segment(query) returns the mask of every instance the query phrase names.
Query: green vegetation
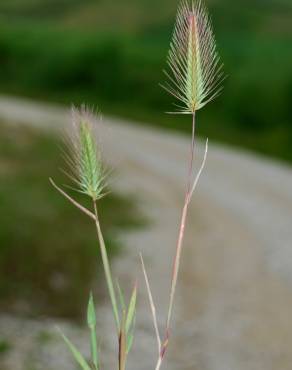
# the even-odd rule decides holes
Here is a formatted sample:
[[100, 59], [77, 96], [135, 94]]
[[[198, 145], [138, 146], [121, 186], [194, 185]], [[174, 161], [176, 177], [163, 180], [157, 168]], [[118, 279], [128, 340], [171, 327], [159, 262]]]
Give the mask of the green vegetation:
[[[68, 179], [57, 169], [64, 166], [60, 158], [58, 140], [53, 136], [47, 136], [27, 128], [9, 127], [0, 125], [0, 202], [1, 206], [0, 251], [0, 302], [2, 310], [19, 311], [23, 314], [47, 314], [74, 317], [78, 317], [83, 311], [88, 298], [88, 293], [95, 278], [96, 269], [101, 272], [98, 248], [94, 230], [94, 224], [62, 198], [49, 183], [48, 177], [53, 176], [59, 183], [68, 183]], [[112, 194], [99, 202], [101, 221], [110, 253], [117, 251], [117, 240], [115, 236], [118, 230], [141, 225], [142, 219], [137, 218], [133, 201]], [[86, 201], [82, 195], [75, 194], [75, 198], [83, 203]]]
[[[186, 131], [191, 129], [188, 121], [181, 117], [169, 119], [160, 112], [169, 110], [169, 103], [174, 100], [161, 91], [158, 84], [165, 80], [162, 70], [171, 34], [177, 1], [160, 0], [158, 9], [155, 0], [124, 0], [119, 2], [112, 0], [88, 1], [14, 0], [2, 0], [0, 7], [1, 24], [0, 29], [0, 91], [67, 103], [84, 101], [102, 106], [105, 112]], [[292, 76], [291, 65], [292, 57], [290, 23], [292, 12], [291, 2], [287, 0], [271, 0], [267, 2], [260, 0], [250, 0], [240, 3], [230, 0], [211, 0], [206, 2], [213, 17], [219, 52], [225, 63], [225, 70], [228, 75], [225, 85], [224, 95], [211, 105], [207, 113], [202, 116], [199, 134], [206, 135], [213, 139], [246, 146], [255, 150], [291, 161], [292, 130], [291, 125]]]
[[6, 354], [11, 350], [11, 346], [9, 342], [8, 341], [4, 339], [0, 339], [0, 357]]
[[6, 340], [0, 339], [0, 356], [6, 354], [11, 348], [10, 344]]

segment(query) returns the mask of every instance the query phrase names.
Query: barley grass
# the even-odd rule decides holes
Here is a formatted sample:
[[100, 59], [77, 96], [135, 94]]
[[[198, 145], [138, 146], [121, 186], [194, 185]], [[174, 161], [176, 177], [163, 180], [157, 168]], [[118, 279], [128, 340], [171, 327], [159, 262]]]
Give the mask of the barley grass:
[[[221, 90], [220, 86], [223, 78], [222, 67], [216, 49], [216, 45], [211, 26], [211, 22], [206, 9], [201, 0], [188, 1], [183, 0], [179, 8], [175, 28], [168, 58], [169, 72], [165, 72], [169, 80], [164, 86], [179, 102], [177, 113], [192, 114], [192, 135], [185, 197], [173, 265], [168, 309], [164, 337], [160, 335], [157, 319], [155, 306], [148, 277], [142, 255], [141, 260], [158, 346], [158, 357], [155, 370], [160, 370], [169, 343], [174, 300], [189, 205], [197, 184], [206, 162], [208, 147], [208, 139], [206, 142], [204, 158], [197, 174], [194, 173], [195, 125], [195, 118], [196, 112], [217, 96]], [[71, 170], [69, 176], [77, 188], [75, 189], [91, 198], [93, 205], [93, 211], [89, 210], [77, 202], [51, 180], [54, 187], [69, 201], [95, 222], [104, 269], [107, 284], [117, 330], [117, 336], [119, 347], [117, 358], [119, 370], [125, 370], [127, 358], [133, 342], [134, 326], [136, 313], [137, 287], [135, 283], [128, 306], [125, 303], [124, 295], [118, 283], [115, 290], [108, 256], [100, 225], [98, 210], [98, 201], [104, 194], [105, 181], [106, 177], [100, 149], [96, 137], [94, 128], [95, 116], [85, 108], [73, 111], [73, 126], [69, 138], [69, 153], [64, 156]], [[63, 335], [64, 339], [76, 360], [83, 370], [100, 370], [100, 364], [97, 346], [95, 309], [92, 295], [90, 295], [88, 307], [87, 321], [90, 332], [91, 348], [91, 361], [90, 366], [74, 345]]]
[[[85, 107], [81, 107], [81, 109], [72, 109], [72, 125], [65, 140], [66, 146], [64, 158], [69, 170], [64, 170], [73, 184], [68, 187], [89, 197], [92, 201], [93, 212], [79, 203], [51, 179], [49, 180], [55, 189], [76, 207], [91, 219], [95, 224], [104, 270], [107, 285], [110, 298], [117, 331], [117, 338], [119, 345], [118, 361], [120, 370], [124, 370], [126, 365], [126, 360], [133, 343], [135, 318], [136, 314], [137, 286], [135, 283], [128, 306], [126, 308], [124, 296], [121, 289], [115, 289], [109, 260], [106, 246], [101, 228], [98, 210], [98, 202], [105, 194], [104, 190], [106, 183], [106, 172], [97, 138], [96, 126], [101, 117], [95, 115]], [[78, 350], [63, 333], [62, 336], [77, 362], [83, 370], [88, 370], [90, 369], [99, 370], [100, 364], [97, 345], [96, 326], [96, 321], [94, 303], [92, 294], [90, 294], [87, 315], [87, 321], [90, 333], [91, 351], [91, 363], [89, 364]]]
[[183, 0], [179, 8], [175, 27], [168, 57], [169, 72], [165, 71], [168, 81], [164, 86], [180, 103], [178, 107], [178, 112], [189, 114], [193, 114], [203, 107], [217, 96], [221, 90], [220, 86], [223, 78], [222, 65], [216, 50], [216, 44], [211, 25], [211, 21], [206, 9], [201, 0], [197, 0], [193, 1]]
[[192, 130], [190, 154], [185, 199], [182, 212], [179, 232], [173, 264], [169, 303], [163, 342], [158, 331], [155, 309], [143, 260], [142, 262], [153, 318], [159, 351], [156, 370], [160, 368], [168, 346], [170, 334], [172, 313], [182, 250], [189, 205], [200, 176], [205, 166], [208, 149], [208, 138], [206, 141], [205, 152], [201, 167], [195, 176], [193, 164], [194, 160], [195, 138], [196, 112], [218, 96], [222, 88], [221, 85], [224, 78], [220, 61], [216, 48], [216, 44], [209, 15], [206, 8], [201, 0], [182, 0], [179, 7], [174, 31], [167, 60], [169, 71], [165, 71], [168, 81], [162, 86], [173, 96], [178, 100], [175, 104], [177, 109], [176, 113], [192, 115]]

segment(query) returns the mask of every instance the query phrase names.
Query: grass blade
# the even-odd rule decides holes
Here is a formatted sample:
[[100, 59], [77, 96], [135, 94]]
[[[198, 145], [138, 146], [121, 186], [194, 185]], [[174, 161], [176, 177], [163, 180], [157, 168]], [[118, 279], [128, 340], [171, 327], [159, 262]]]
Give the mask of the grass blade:
[[83, 356], [67, 337], [62, 333], [60, 329], [59, 328], [60, 334], [61, 332], [62, 337], [67, 345], [72, 354], [76, 361], [80, 366], [83, 370], [92, 370], [86, 361]]
[[127, 354], [129, 353], [132, 347], [134, 338], [134, 333], [135, 325], [136, 315], [134, 315], [133, 322], [131, 326], [130, 330], [127, 334]]
[[87, 321], [91, 336], [91, 350], [92, 360], [96, 370], [98, 370], [99, 366], [98, 352], [97, 347], [96, 324], [96, 316], [94, 303], [92, 294], [91, 292], [88, 305], [87, 316]]
[[124, 295], [121, 288], [119, 283], [118, 280], [116, 282], [118, 295], [120, 303], [120, 304], [122, 311], [126, 310], [125, 300], [124, 299]]
[[152, 294], [150, 286], [149, 281], [145, 267], [143, 258], [141, 253], [140, 252], [140, 256], [143, 272], [147, 289], [150, 306], [153, 320], [154, 327], [156, 335], [158, 347], [158, 352], [160, 356], [161, 346], [161, 338], [159, 332], [157, 319], [156, 310], [154, 303]]
[[128, 333], [132, 325], [136, 310], [137, 291], [137, 284], [135, 284], [131, 297], [128, 309], [125, 328], [126, 329], [126, 333]]

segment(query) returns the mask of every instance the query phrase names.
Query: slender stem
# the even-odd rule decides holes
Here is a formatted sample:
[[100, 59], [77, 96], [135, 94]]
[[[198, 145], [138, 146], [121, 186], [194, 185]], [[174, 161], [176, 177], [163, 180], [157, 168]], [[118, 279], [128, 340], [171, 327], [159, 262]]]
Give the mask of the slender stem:
[[126, 356], [127, 358], [126, 349], [126, 329], [125, 325], [126, 321], [126, 312], [127, 311], [123, 310], [122, 320], [120, 333], [119, 338], [119, 370], [125, 370], [126, 366]]
[[148, 294], [149, 301], [152, 315], [154, 327], [156, 335], [157, 340], [158, 350], [159, 357], [160, 357], [161, 351], [161, 340], [159, 332], [157, 319], [156, 310], [152, 294], [150, 286], [149, 281], [144, 262], [142, 255], [141, 253], [140, 256], [143, 272], [147, 290]]
[[160, 355], [156, 364], [155, 370], [159, 370], [161, 366], [162, 362], [162, 358]]
[[71, 197], [63, 190], [55, 184], [55, 183], [51, 177], [49, 180], [53, 187], [62, 195], [68, 200], [76, 207], [88, 216], [95, 221], [96, 219], [95, 215], [90, 211], [86, 208], [84, 207]]
[[192, 133], [191, 142], [190, 155], [189, 166], [188, 179], [187, 192], [185, 193], [189, 194], [191, 185], [192, 173], [194, 157], [195, 136], [195, 131], [196, 117], [196, 113], [194, 112], [192, 116]]
[[175, 256], [173, 264], [173, 270], [171, 286], [170, 298], [168, 312], [166, 328], [166, 342], [169, 336], [170, 324], [171, 318], [174, 300], [175, 291], [177, 282], [180, 260], [185, 229], [186, 221], [190, 199], [192, 182], [192, 175], [194, 156], [195, 134], [195, 113], [193, 113], [192, 128], [192, 136], [190, 153], [189, 168], [187, 182], [187, 187], [184, 204], [182, 212], [180, 227]]
[[116, 298], [112, 280], [109, 262], [105, 245], [99, 222], [96, 201], [93, 202], [94, 206], [94, 214], [86, 208], [81, 205], [71, 197], [68, 194], [55, 184], [55, 183], [50, 177], [50, 181], [54, 188], [57, 190], [67, 199], [75, 206], [88, 216], [95, 221], [97, 232], [98, 237], [100, 245], [101, 254], [105, 273], [107, 283], [112, 305], [118, 333], [120, 328], [118, 311]]
[[156, 366], [155, 370], [159, 370], [162, 364], [163, 359], [168, 346], [170, 333], [170, 324], [174, 301], [175, 291], [177, 283], [180, 261], [185, 230], [187, 214], [188, 214], [188, 208], [193, 191], [194, 187], [192, 185], [192, 177], [194, 157], [195, 137], [195, 111], [192, 116], [192, 134], [190, 152], [189, 166], [187, 180], [187, 185], [181, 219], [178, 238], [174, 260], [173, 265], [173, 269], [171, 285], [170, 297], [167, 318], [165, 337], [160, 353]]
[[97, 232], [98, 237], [100, 245], [101, 254], [104, 268], [105, 275], [111, 301], [114, 315], [118, 333], [119, 333], [120, 329], [119, 315], [118, 313], [117, 302], [111, 274], [110, 266], [109, 262], [106, 248], [101, 230], [97, 209], [96, 202], [94, 201], [93, 203], [94, 205], [95, 221]]
[[190, 197], [191, 197], [195, 190], [198, 183], [200, 177], [205, 166], [208, 152], [208, 138], [206, 139], [205, 150], [203, 160], [200, 168], [196, 176], [191, 189], [190, 193]]
[[90, 329], [91, 337], [91, 351], [93, 363], [95, 367], [96, 370], [98, 369], [98, 361], [97, 344], [97, 340], [96, 331], [95, 327], [91, 327]]

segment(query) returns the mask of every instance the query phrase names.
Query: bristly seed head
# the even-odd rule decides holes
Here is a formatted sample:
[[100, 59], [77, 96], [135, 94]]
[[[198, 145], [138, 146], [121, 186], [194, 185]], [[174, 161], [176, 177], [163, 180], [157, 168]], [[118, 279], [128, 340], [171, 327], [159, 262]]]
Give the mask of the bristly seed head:
[[200, 109], [219, 94], [221, 90], [221, 83], [223, 79], [222, 66], [216, 50], [216, 44], [212, 29], [210, 18], [205, 7], [200, 0], [183, 0], [179, 8], [174, 32], [168, 57], [168, 65], [171, 72], [165, 72], [169, 80], [163, 87], [171, 94], [180, 101], [182, 105], [177, 113], [182, 113], [191, 114]]
[[65, 159], [69, 167], [70, 171], [68, 175], [78, 187], [76, 190], [89, 196], [95, 201], [99, 199], [104, 195], [105, 181], [106, 175], [99, 146], [97, 142], [97, 137], [95, 128], [96, 118], [92, 112], [86, 107], [82, 106], [81, 109], [72, 108], [72, 126], [66, 141], [69, 152], [65, 154]]

